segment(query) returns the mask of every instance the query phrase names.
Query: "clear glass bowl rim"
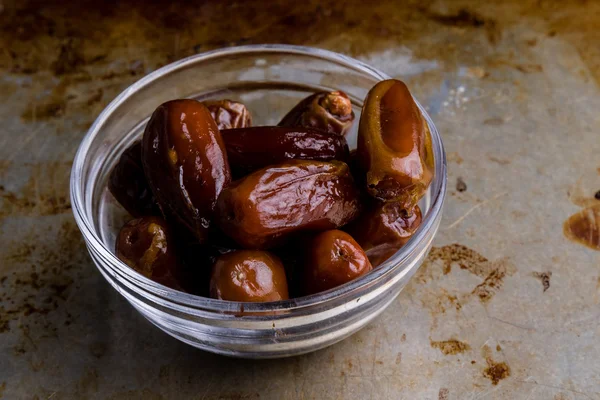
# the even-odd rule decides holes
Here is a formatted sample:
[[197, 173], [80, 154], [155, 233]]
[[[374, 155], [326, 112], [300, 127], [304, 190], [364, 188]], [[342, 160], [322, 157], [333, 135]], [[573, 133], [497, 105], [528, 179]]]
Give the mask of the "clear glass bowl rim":
[[387, 74], [353, 58], [331, 51], [313, 47], [276, 44], [265, 44], [222, 48], [190, 56], [167, 65], [156, 70], [131, 85], [118, 95], [99, 115], [82, 140], [74, 159], [70, 180], [70, 193], [74, 217], [87, 243], [96, 255], [107, 262], [129, 281], [127, 286], [134, 286], [136, 292], [153, 301], [157, 297], [174, 308], [184, 312], [189, 312], [195, 309], [223, 314], [243, 310], [234, 317], [253, 319], [259, 315], [270, 314], [269, 318], [282, 317], [292, 310], [331, 303], [338, 303], [359, 298], [374, 286], [387, 280], [390, 274], [400, 274], [409, 265], [405, 262], [415, 250], [418, 244], [434, 226], [437, 216], [441, 213], [446, 191], [446, 157], [442, 140], [432, 120], [420, 103], [415, 99], [431, 131], [435, 163], [436, 185], [431, 187], [432, 192], [431, 205], [421, 225], [411, 239], [389, 259], [368, 274], [339, 287], [312, 295], [275, 302], [255, 303], [234, 302], [202, 297], [177, 291], [157, 283], [137, 273], [117, 258], [104, 244], [94, 226], [91, 214], [91, 207], [87, 207], [84, 191], [83, 173], [87, 155], [94, 140], [102, 131], [103, 124], [116, 109], [130, 96], [154, 81], [172, 72], [190, 65], [216, 58], [249, 53], [266, 53], [302, 55], [333, 63], [371, 76], [379, 80], [392, 79]]

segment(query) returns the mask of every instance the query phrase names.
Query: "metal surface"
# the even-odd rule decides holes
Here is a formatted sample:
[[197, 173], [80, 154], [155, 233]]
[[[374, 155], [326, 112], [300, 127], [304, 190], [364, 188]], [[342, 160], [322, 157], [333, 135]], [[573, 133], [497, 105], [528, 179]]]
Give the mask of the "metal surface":
[[[129, 398], [280, 399], [340, 398], [407, 399], [600, 399], [600, 252], [574, 241], [576, 235], [596, 248], [600, 223], [563, 233], [563, 223], [573, 214], [600, 219], [595, 193], [600, 189], [600, 3], [591, 1], [542, 1], [523, 0], [485, 6], [473, 1], [394, 3], [308, 1], [290, 5], [283, 2], [208, 2], [199, 6], [130, 1], [104, 5], [94, 3], [0, 2], [0, 275], [0, 397], [8, 399]], [[161, 65], [193, 53], [229, 44], [279, 42], [317, 46], [350, 54], [406, 81], [420, 100], [427, 105], [445, 141], [449, 159], [449, 195], [442, 226], [429, 260], [385, 313], [363, 331], [326, 350], [297, 358], [260, 362], [232, 360], [200, 352], [174, 340], [152, 327], [106, 284], [89, 259], [71, 215], [67, 189], [71, 160], [81, 137], [102, 108], [127, 85]]]

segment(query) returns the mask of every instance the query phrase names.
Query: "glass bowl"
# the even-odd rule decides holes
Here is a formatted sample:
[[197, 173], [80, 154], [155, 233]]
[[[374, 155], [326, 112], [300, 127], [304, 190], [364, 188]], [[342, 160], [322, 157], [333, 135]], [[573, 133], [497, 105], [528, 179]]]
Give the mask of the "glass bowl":
[[[386, 74], [347, 56], [315, 48], [281, 45], [262, 45], [226, 48], [193, 56], [168, 65], [150, 74], [129, 87], [107, 106], [94, 123], [82, 141], [75, 158], [71, 176], [70, 187], [74, 215], [95, 265], [110, 284], [152, 323], [175, 338], [201, 349], [225, 355], [249, 358], [271, 358], [289, 356], [310, 352], [330, 345], [356, 332], [370, 322], [394, 300], [424, 260], [439, 226], [446, 187], [446, 163], [443, 145], [438, 132], [423, 107], [418, 105], [431, 129], [435, 162], [435, 176], [427, 194], [422, 200], [423, 222], [409, 242], [391, 258], [367, 275], [331, 290], [313, 295], [284, 301], [265, 303], [242, 303], [205, 298], [176, 291], [149, 280], [128, 267], [114, 255], [115, 237], [128, 216], [107, 190], [108, 175], [123, 151], [142, 135], [144, 127], [153, 110], [163, 102], [178, 98], [212, 99], [227, 98], [240, 101], [247, 105], [253, 116], [254, 125], [273, 125], [302, 98], [316, 91], [341, 89], [351, 97], [357, 122], [360, 116], [362, 103], [369, 89], [379, 81], [389, 78]], [[357, 123], [349, 137], [350, 148], [355, 147]]]

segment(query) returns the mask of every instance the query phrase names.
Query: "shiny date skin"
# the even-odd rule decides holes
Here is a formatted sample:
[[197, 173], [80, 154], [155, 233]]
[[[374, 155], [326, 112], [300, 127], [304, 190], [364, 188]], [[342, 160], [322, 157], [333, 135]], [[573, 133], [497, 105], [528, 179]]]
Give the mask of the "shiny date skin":
[[385, 261], [400, 249], [413, 235], [422, 222], [422, 214], [420, 208], [416, 205], [408, 212], [404, 209], [402, 204], [398, 202], [391, 202], [383, 203], [374, 201], [375, 204], [352, 223], [345, 228], [360, 245], [366, 253], [373, 267], [376, 267]]
[[386, 201], [400, 201], [406, 209], [411, 209], [424, 194], [433, 177], [433, 162], [430, 133], [427, 125], [423, 118], [406, 85], [402, 81], [392, 79], [380, 82], [372, 88], [366, 97], [359, 125], [357, 152], [360, 167], [366, 174], [367, 191], [374, 197]]
[[283, 118], [278, 125], [290, 127], [303, 127], [319, 129], [328, 132], [344, 136], [348, 132], [352, 125], [355, 117], [352, 108], [351, 100], [343, 91], [333, 91], [331, 92], [319, 92], [309, 96], [301, 101], [287, 114]]
[[327, 162], [300, 160], [292, 160], [259, 170], [233, 183], [222, 192], [217, 205], [216, 217], [219, 227], [242, 247], [252, 249], [266, 249], [281, 243], [288, 236], [295, 233], [332, 229], [345, 225], [358, 215], [360, 205], [358, 192], [346, 164], [338, 161]]
[[160, 215], [160, 211], [144, 174], [141, 158], [142, 146], [139, 140], [123, 152], [117, 164], [111, 172], [108, 184], [108, 188], [115, 198], [132, 216], [137, 217], [152, 215]]
[[348, 233], [338, 230], [330, 230], [320, 233], [312, 239], [307, 251], [306, 260], [304, 264], [304, 286], [305, 294], [312, 294], [331, 289], [351, 281], [373, 269], [368, 258], [360, 246]]
[[278, 257], [268, 252], [251, 250], [241, 250], [218, 257], [212, 271], [210, 283], [210, 297], [223, 300], [246, 302], [263, 302], [284, 300], [289, 298], [287, 282], [284, 266]]
[[177, 290], [182, 290], [181, 280], [182, 272], [175, 251], [174, 243], [166, 223], [162, 218], [154, 216], [148, 216], [132, 220], [124, 225], [120, 231], [116, 243], [116, 254], [119, 259], [144, 276], [156, 282]]
[[252, 119], [250, 113], [244, 104], [235, 101], [224, 99], [225, 100], [204, 101], [203, 104], [207, 107], [216, 123], [219, 130], [250, 127], [252, 123]]
[[142, 141], [142, 160], [146, 177], [161, 209], [167, 219], [178, 226], [184, 226], [199, 242], [204, 242], [207, 238], [216, 201], [221, 191], [232, 180], [224, 144], [217, 126], [208, 109], [198, 101], [186, 99], [170, 101], [159, 106], [155, 111], [146, 127]]
[[298, 127], [278, 127], [263, 126], [257, 127], [226, 130], [220, 131], [226, 147], [229, 162], [233, 176], [243, 176], [258, 169], [271, 165], [280, 163], [290, 159], [299, 159], [325, 161], [336, 160], [347, 161], [349, 154], [348, 145], [344, 137], [332, 134], [315, 129]]

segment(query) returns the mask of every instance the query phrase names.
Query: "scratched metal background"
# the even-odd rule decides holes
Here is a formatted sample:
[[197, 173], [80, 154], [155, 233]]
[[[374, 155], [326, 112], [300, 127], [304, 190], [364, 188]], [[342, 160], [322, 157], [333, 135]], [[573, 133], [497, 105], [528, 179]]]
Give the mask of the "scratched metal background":
[[[140, 1], [0, 1], [0, 397], [6, 399], [356, 399], [600, 399], [600, 252], [567, 239], [562, 224], [579, 211], [590, 223], [573, 233], [599, 248], [600, 207], [593, 196], [600, 188], [600, 2], [512, 0], [487, 5], [465, 0], [395, 2], [339, 1], [204, 2], [200, 3]], [[352, 55], [407, 81], [418, 98], [428, 107], [444, 138], [449, 158], [449, 190], [444, 219], [430, 258], [400, 296], [379, 319], [358, 334], [326, 350], [293, 359], [254, 362], [227, 359], [198, 351], [178, 342], [152, 327], [107, 285], [90, 262], [74, 222], [67, 193], [71, 161], [81, 137], [104, 106], [126, 86], [160, 66], [190, 54], [228, 45], [278, 42], [318, 46]]]

